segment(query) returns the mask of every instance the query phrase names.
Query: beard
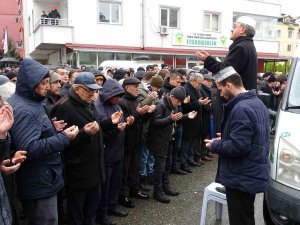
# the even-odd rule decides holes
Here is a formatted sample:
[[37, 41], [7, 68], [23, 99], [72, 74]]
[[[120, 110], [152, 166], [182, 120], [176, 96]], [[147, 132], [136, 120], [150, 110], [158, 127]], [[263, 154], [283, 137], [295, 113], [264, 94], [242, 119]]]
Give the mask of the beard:
[[228, 102], [235, 97], [232, 93], [226, 90], [226, 91], [223, 96], [223, 97], [226, 101], [227, 102]]

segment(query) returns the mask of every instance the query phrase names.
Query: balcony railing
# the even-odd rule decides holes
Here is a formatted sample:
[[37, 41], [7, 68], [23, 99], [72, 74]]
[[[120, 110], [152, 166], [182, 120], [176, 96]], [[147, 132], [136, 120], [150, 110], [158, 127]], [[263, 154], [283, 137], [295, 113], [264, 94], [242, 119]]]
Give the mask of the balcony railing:
[[72, 26], [72, 22], [69, 20], [65, 19], [61, 19], [45, 18], [40, 18], [36, 24], [34, 30], [35, 30], [40, 26], [61, 26], [65, 27], [68, 26]]

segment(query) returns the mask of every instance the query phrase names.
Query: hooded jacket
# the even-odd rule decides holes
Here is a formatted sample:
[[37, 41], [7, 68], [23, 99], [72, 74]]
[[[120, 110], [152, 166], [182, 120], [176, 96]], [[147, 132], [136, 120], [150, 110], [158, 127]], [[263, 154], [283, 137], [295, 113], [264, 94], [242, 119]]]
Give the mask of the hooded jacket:
[[18, 171], [17, 174], [18, 194], [20, 199], [36, 199], [53, 196], [62, 188], [64, 184], [62, 176], [62, 166], [59, 152], [63, 151], [70, 144], [69, 139], [64, 132], [56, 133], [55, 129], [47, 115], [41, 102], [46, 98], [36, 93], [35, 89], [39, 84], [48, 74], [48, 69], [36, 61], [29, 59], [24, 59], [21, 64], [16, 87], [16, 91], [8, 101], [12, 107], [14, 112], [14, 123], [10, 132], [14, 149], [27, 151], [27, 158]]
[[216, 180], [226, 187], [249, 193], [257, 193], [266, 191], [269, 185], [269, 162], [268, 158], [269, 150], [269, 137], [270, 129], [268, 112], [265, 106], [257, 97], [255, 89], [241, 94], [240, 94], [227, 103], [225, 107], [225, 113], [222, 125], [222, 139], [213, 141], [212, 144], [212, 152], [219, 154], [219, 166]]
[[[113, 105], [108, 100], [115, 96], [121, 95], [125, 92], [123, 88], [117, 81], [113, 79], [108, 79], [104, 84], [100, 94], [101, 97], [95, 102], [95, 106], [97, 111], [97, 115], [100, 121], [100, 123], [105, 120], [110, 119], [112, 114], [118, 111], [121, 111], [121, 107], [117, 104]], [[124, 143], [125, 131], [119, 132], [116, 125], [115, 125], [110, 128], [112, 129], [107, 129], [103, 132], [104, 140], [104, 159], [106, 164], [124, 159]]]
[[[2, 178], [2, 174], [0, 171], [0, 224], [3, 225], [8, 225], [12, 224], [12, 215], [11, 213], [9, 200], [6, 192], [4, 183]], [[5, 159], [9, 158], [8, 155], [10, 145], [10, 141], [9, 134], [6, 139], [2, 140], [0, 138], [0, 162], [1, 162]]]

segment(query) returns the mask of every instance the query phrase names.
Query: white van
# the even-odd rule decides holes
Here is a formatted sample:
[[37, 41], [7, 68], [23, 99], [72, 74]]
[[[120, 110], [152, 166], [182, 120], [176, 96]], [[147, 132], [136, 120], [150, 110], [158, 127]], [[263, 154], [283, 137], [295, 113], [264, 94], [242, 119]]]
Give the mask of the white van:
[[103, 61], [100, 65], [100, 67], [103, 67], [103, 71], [105, 71], [105, 72], [109, 69], [120, 69], [118, 68], [126, 69], [133, 68], [135, 71], [136, 72], [139, 67], [143, 67], [145, 70], [148, 65], [150, 65], [157, 64], [159, 69], [161, 69], [161, 63], [162, 65], [163, 61], [157, 61], [139, 60], [134, 61], [126, 60], [105, 60], [107, 61]]
[[285, 88], [283, 99], [277, 113], [276, 126], [276, 132], [274, 141], [274, 145], [270, 150], [270, 161], [271, 165], [270, 176], [270, 187], [265, 194], [264, 203], [264, 218], [267, 225], [293, 225], [300, 224], [300, 49], [299, 47], [293, 59], [291, 69], [288, 78], [286, 89]]

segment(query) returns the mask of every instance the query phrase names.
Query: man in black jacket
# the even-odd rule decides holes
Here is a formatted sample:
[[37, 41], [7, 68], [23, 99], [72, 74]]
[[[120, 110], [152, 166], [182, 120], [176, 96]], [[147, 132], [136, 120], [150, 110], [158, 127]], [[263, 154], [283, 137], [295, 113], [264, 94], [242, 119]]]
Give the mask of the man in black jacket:
[[204, 62], [204, 67], [210, 71], [214, 74], [218, 72], [222, 69], [228, 66], [232, 66], [240, 75], [243, 83], [246, 90], [256, 89], [257, 81], [256, 82], [257, 70], [257, 56], [256, 49], [254, 45], [253, 38], [255, 34], [255, 27], [256, 23], [254, 19], [250, 17], [246, 16], [242, 16], [238, 18], [233, 27], [230, 38], [234, 42], [229, 46], [229, 51], [224, 61], [225, 62], [219, 62], [205, 51], [198, 51], [196, 52], [200, 60]]
[[153, 116], [150, 121], [149, 132], [149, 149], [153, 154], [155, 159], [154, 166], [154, 174], [153, 178], [154, 190], [154, 198], [162, 203], [170, 203], [170, 198], [166, 195], [172, 196], [176, 196], [180, 194], [178, 192], [171, 188], [169, 178], [172, 162], [172, 141], [175, 122], [187, 117], [192, 119], [196, 116], [197, 112], [193, 111], [184, 116], [180, 111], [178, 107], [179, 107], [186, 97], [186, 90], [180, 86], [175, 88], [166, 96], [157, 103], [157, 108]]
[[[199, 144], [196, 142], [200, 142], [201, 136], [202, 109], [202, 105], [207, 105], [211, 101], [207, 98], [202, 98], [200, 95], [199, 89], [203, 80], [203, 76], [199, 73], [195, 73], [189, 77], [189, 81], [185, 83], [184, 87], [188, 96], [190, 96], [190, 102], [182, 105], [183, 113], [187, 113], [194, 110], [197, 111], [197, 116], [192, 120], [187, 120], [182, 122], [183, 130], [182, 140], [180, 154], [181, 152], [181, 164], [182, 170], [187, 171], [185, 172], [191, 173], [192, 171], [189, 166], [199, 166], [199, 163], [194, 161], [199, 161], [200, 154], [199, 151]], [[194, 151], [198, 153], [198, 157], [195, 157]]]
[[120, 197], [119, 202], [124, 206], [130, 208], [134, 208], [134, 203], [128, 198], [129, 194], [133, 197], [144, 199], [148, 199], [151, 197], [149, 195], [139, 190], [139, 174], [138, 150], [141, 144], [142, 135], [143, 117], [148, 113], [152, 113], [155, 109], [155, 105], [150, 106], [148, 105], [141, 106], [141, 102], [138, 98], [139, 92], [138, 86], [141, 81], [133, 77], [129, 77], [124, 79], [123, 86], [125, 90], [125, 93], [122, 97], [119, 104], [122, 109], [125, 121], [127, 121], [127, 125], [125, 130], [124, 153], [123, 178], [123, 186], [120, 193]]
[[96, 84], [94, 74], [87, 72], [82, 72], [77, 76], [73, 85], [69, 90], [68, 96], [60, 100], [55, 106], [52, 111], [52, 117], [57, 117], [58, 120], [64, 120], [68, 126], [76, 124], [79, 128], [79, 132], [75, 139], [71, 142], [71, 146], [65, 152], [64, 156], [66, 187], [66, 191], [68, 203], [68, 218], [70, 224], [94, 224], [95, 217], [100, 198], [100, 185], [105, 179], [102, 129], [113, 125], [112, 121], [107, 121], [106, 125], [103, 121], [100, 128], [98, 118], [96, 117], [97, 113], [93, 101], [94, 93], [101, 87]]

